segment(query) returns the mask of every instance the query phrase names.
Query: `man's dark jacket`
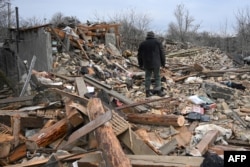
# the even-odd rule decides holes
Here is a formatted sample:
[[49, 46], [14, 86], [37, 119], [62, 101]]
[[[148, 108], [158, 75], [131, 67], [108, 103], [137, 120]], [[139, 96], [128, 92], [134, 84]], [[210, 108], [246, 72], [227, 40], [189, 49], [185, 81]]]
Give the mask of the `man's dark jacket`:
[[165, 53], [163, 49], [163, 47], [160, 41], [153, 37], [147, 37], [146, 40], [141, 43], [138, 50], [138, 56], [137, 54], [138, 60], [138, 64], [140, 67], [141, 68], [150, 69], [160, 67], [162, 66], [163, 68], [165, 65]]

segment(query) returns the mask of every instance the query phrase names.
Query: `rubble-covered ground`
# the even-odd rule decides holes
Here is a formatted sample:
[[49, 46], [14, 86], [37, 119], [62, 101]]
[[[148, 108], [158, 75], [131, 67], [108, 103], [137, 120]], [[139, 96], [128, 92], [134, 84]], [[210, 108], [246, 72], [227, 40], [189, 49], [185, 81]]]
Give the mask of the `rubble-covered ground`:
[[[200, 47], [193, 46], [186, 49], [179, 49], [177, 45], [165, 44], [167, 67], [161, 69], [163, 90], [167, 93], [166, 97], [153, 96], [148, 98], [145, 97], [144, 79], [144, 71], [138, 68], [136, 53], [128, 50], [122, 53], [114, 45], [95, 44], [83, 54], [77, 49], [70, 52], [60, 52], [53, 54], [53, 71], [38, 72], [34, 68], [32, 81], [36, 84], [27, 88], [24, 97], [11, 97], [11, 91], [7, 85], [1, 91], [3, 98], [0, 102], [1, 121], [0, 128], [0, 146], [2, 151], [0, 164], [4, 166], [13, 166], [17, 165], [30, 166], [34, 165], [41, 166], [50, 162], [71, 167], [73, 163], [80, 165], [104, 166], [108, 162], [112, 163], [117, 156], [112, 154], [112, 146], [116, 150], [122, 149], [133, 166], [144, 166], [150, 165], [175, 166], [200, 166], [204, 159], [204, 155], [209, 152], [217, 155], [223, 158], [223, 151], [230, 150], [249, 150], [250, 135], [249, 130], [250, 96], [249, 92], [250, 88], [250, 69], [248, 65], [239, 65], [225, 53], [216, 48]], [[97, 120], [103, 113], [98, 113], [101, 109], [97, 101], [91, 101], [95, 98], [100, 99], [107, 116]], [[165, 160], [170, 156], [173, 160], [167, 162], [161, 159], [156, 159], [158, 155], [164, 156]], [[113, 132], [102, 128], [110, 122]], [[96, 158], [100, 153], [105, 155], [93, 160], [92, 153]], [[112, 118], [108, 119], [108, 111], [112, 111]], [[110, 139], [115, 141], [106, 141], [103, 137]], [[117, 141], [121, 146], [114, 145]], [[187, 162], [186, 158], [193, 158]], [[104, 131], [110, 135], [105, 136]], [[95, 114], [90, 112], [97, 110]]]

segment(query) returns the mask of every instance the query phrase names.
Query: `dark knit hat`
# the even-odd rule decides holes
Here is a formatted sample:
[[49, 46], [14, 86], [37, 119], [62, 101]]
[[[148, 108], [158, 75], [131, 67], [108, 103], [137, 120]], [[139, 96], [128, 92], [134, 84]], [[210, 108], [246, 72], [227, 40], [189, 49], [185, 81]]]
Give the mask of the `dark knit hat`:
[[149, 31], [148, 33], [147, 31], [147, 38], [153, 38], [155, 36], [153, 31]]

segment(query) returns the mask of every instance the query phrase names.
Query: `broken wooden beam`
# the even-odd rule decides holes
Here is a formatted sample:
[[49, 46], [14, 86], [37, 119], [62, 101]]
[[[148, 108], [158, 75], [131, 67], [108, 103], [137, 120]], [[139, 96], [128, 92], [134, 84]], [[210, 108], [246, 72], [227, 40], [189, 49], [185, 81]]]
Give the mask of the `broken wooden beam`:
[[[71, 126], [69, 124], [67, 119], [66, 118], [59, 121], [53, 125], [47, 128], [41, 130], [37, 133], [29, 138], [29, 140], [34, 141], [37, 145], [39, 147], [44, 147], [52, 143], [58, 139], [62, 137], [67, 133]], [[20, 159], [24, 157], [26, 155], [26, 151], [27, 149], [25, 144], [22, 144], [17, 148], [8, 156], [8, 160], [10, 163]]]
[[19, 135], [21, 130], [21, 126], [20, 122], [21, 123], [20, 119], [20, 115], [16, 114], [12, 117], [11, 121], [12, 127], [11, 125], [12, 129], [12, 134], [14, 137], [14, 147], [18, 146], [20, 141], [19, 140]]
[[90, 153], [78, 160], [77, 163], [78, 167], [86, 167], [84, 166], [93, 167], [97, 167], [106, 166], [106, 164], [105, 160], [103, 156], [103, 153], [100, 151], [95, 151], [97, 152]]
[[190, 151], [190, 154], [194, 156], [201, 156], [205, 154], [209, 147], [210, 146], [213, 144], [217, 137], [219, 133], [219, 131], [217, 130], [211, 130], [209, 131], [203, 136], [201, 140], [195, 147], [195, 148]]
[[52, 32], [53, 36], [54, 35], [59, 39], [64, 39], [66, 35], [67, 35], [67, 36], [69, 39], [72, 45], [80, 49], [82, 49], [81, 47], [84, 43], [84, 41], [80, 39], [74, 39], [76, 38], [72, 35], [68, 34], [62, 30], [58, 28], [49, 27], [48, 26], [47, 31]]
[[174, 81], [177, 82], [184, 80], [187, 78], [198, 75], [196, 74], [189, 74], [191, 75], [181, 76], [183, 77], [174, 78]]
[[178, 144], [176, 138], [172, 138], [170, 141], [159, 148], [160, 152], [162, 155], [166, 155], [175, 150]]
[[221, 73], [233, 72], [237, 73], [241, 73], [250, 72], [250, 69], [229, 69], [225, 70], [212, 70], [202, 71], [202, 74], [206, 75], [206, 74]]
[[[118, 167], [116, 166], [123, 167], [132, 167], [132, 166], [129, 159], [128, 159], [123, 151], [119, 141], [114, 133], [112, 129], [112, 125], [111, 124], [107, 122], [106, 124], [100, 127], [95, 130], [96, 134], [96, 138], [98, 142], [99, 146], [98, 147], [102, 150], [104, 154], [107, 158], [107, 162], [108, 166], [113, 167]], [[90, 119], [92, 120], [105, 113], [103, 106], [99, 98], [92, 98], [89, 102], [88, 107], [87, 107], [90, 114]]]
[[[132, 100], [121, 94], [113, 90], [111, 90], [107, 88], [101, 84], [99, 83], [101, 82], [95, 81], [95, 82], [85, 77], [84, 76], [84, 80], [89, 84], [95, 87], [96, 88], [100, 89], [104, 91], [110, 95], [115, 97], [121, 101], [122, 102], [126, 104], [130, 104], [135, 103]], [[144, 112], [148, 111], [148, 109], [142, 105], [137, 106], [135, 108], [140, 112]]]
[[166, 102], [168, 102], [174, 99], [170, 98], [171, 97], [161, 97], [163, 98], [151, 99], [147, 100], [138, 102], [125, 105], [120, 106], [115, 108], [117, 110], [119, 110], [131, 107], [137, 106], [143, 104], [147, 104], [152, 102], [165, 100], [168, 99]]
[[28, 106], [33, 104], [33, 100], [34, 96], [24, 96], [22, 97], [14, 97], [2, 99], [0, 101], [0, 108], [4, 109], [5, 110], [9, 109], [14, 110], [19, 108], [23, 106]]
[[109, 90], [113, 89], [112, 88], [111, 86], [106, 84], [102, 83], [94, 78], [87, 74], [84, 75], [84, 80], [89, 83], [92, 83], [93, 82]]
[[[63, 162], [79, 160], [79, 159], [83, 158], [87, 157], [86, 158], [94, 156], [96, 156], [96, 154], [100, 154], [99, 150], [94, 152], [82, 153], [72, 154], [60, 155], [56, 158], [59, 158], [57, 159]], [[48, 162], [50, 158], [48, 157], [49, 158], [45, 158], [33, 161], [31, 160], [32, 161], [28, 161], [18, 164], [10, 165], [6, 165], [6, 167], [23, 167], [40, 166], [44, 166], [42, 165]]]
[[43, 122], [44, 120], [39, 117], [33, 116], [29, 116], [29, 113], [25, 112], [21, 112], [16, 110], [0, 110], [0, 117], [1, 123], [7, 125], [7, 126], [11, 126], [11, 119], [17, 112], [20, 117], [20, 121], [21, 129], [28, 128], [41, 128], [43, 126]]
[[170, 125], [174, 126], [178, 126], [180, 127], [184, 125], [185, 121], [185, 120], [184, 116], [178, 115], [165, 115], [147, 114], [137, 114], [131, 113], [133, 114], [127, 114], [127, 121], [129, 121], [135, 123], [144, 124], [153, 125], [157, 125], [170, 126]]
[[208, 146], [212, 145], [213, 143], [216, 139], [219, 133], [220, 132], [216, 130], [212, 130], [208, 132], [207, 132], [205, 136], [202, 139], [196, 146], [196, 147], [199, 151], [202, 154], [200, 155], [204, 155], [207, 150], [208, 150]]
[[183, 50], [176, 52], [169, 53], [169, 54], [165, 56], [169, 58], [178, 57], [183, 57], [190, 56], [194, 56], [201, 52], [203, 49], [201, 48], [193, 48], [191, 49]]
[[76, 108], [70, 106], [73, 102], [72, 100], [66, 97], [64, 100], [65, 106], [65, 110], [67, 118], [72, 126], [75, 127], [76, 127], [83, 123], [84, 122], [84, 118], [82, 116], [80, 112], [78, 112]]
[[34, 97], [35, 96], [25, 96], [21, 97], [14, 97], [3, 99], [0, 100], [0, 104], [3, 104], [14, 103], [27, 101], [32, 102], [32, 101]]
[[83, 81], [83, 77], [76, 77], [75, 80], [76, 85], [78, 93], [78, 94], [80, 97], [84, 97], [84, 94], [87, 93], [88, 93], [88, 92], [84, 79]]
[[48, 90], [54, 91], [62, 95], [63, 96], [70, 98], [70, 99], [79, 101], [81, 104], [86, 105], [88, 104], [88, 99], [87, 99], [83, 97], [81, 97], [77, 95], [70, 93], [64, 91], [56, 88], [49, 88]]
[[133, 167], [178, 167], [200, 167], [204, 159], [203, 157], [182, 156], [170, 156], [156, 155], [158, 156], [152, 155], [127, 155], [127, 156], [131, 161]]
[[102, 125], [108, 121], [112, 118], [112, 114], [111, 111], [108, 111], [103, 114], [97, 117], [93, 120], [88, 123], [71, 134], [67, 142], [62, 147], [62, 149], [67, 149], [65, 150], [71, 149], [72, 145], [72, 143], [76, 142], [79, 139], [83, 136], [94, 130], [98, 127]]
[[241, 146], [229, 145], [211, 145], [213, 146], [209, 146], [208, 151], [214, 152], [219, 155], [223, 156], [225, 151], [249, 151], [249, 147], [245, 147], [247, 148]]
[[250, 113], [250, 108], [246, 108], [242, 107], [241, 109], [240, 107], [240, 112], [246, 113]]
[[129, 129], [117, 137], [135, 154], [138, 155], [157, 155], [157, 153], [152, 150], [136, 133], [133, 130]]
[[240, 124], [246, 128], [250, 126], [249, 125], [246, 121], [241, 118], [239, 114], [231, 109], [226, 102], [223, 102], [222, 105], [223, 111], [226, 115], [230, 117], [234, 120], [238, 121]]

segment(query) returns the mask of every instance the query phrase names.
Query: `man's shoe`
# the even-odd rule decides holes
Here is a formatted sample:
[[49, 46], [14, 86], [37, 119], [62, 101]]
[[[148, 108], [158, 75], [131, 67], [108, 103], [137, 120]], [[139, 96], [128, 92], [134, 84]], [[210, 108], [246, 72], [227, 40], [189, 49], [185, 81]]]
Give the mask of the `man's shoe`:
[[160, 90], [160, 91], [157, 92], [157, 95], [161, 97], [163, 97], [167, 94], [166, 93]]
[[150, 90], [146, 90], [146, 97], [154, 96], [153, 95], [153, 94]]

